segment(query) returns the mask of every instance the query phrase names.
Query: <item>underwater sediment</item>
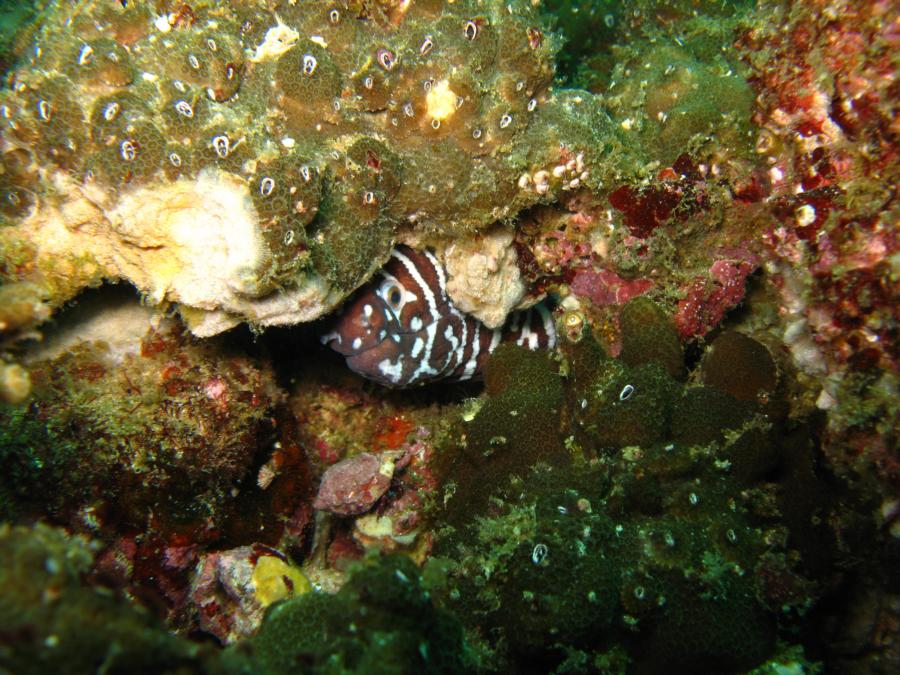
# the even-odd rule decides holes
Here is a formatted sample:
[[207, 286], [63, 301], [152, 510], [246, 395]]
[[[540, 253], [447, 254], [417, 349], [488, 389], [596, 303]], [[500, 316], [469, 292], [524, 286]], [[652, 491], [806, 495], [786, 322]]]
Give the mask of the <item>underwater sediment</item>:
[[[896, 71], [900, 13], [893, 2], [461, 0], [41, 1], [1, 12], [0, 61], [5, 71], [0, 103], [0, 668], [8, 672], [415, 673], [895, 672], [900, 666], [900, 456], [898, 452], [898, 95]], [[402, 346], [420, 387], [391, 390], [362, 378], [319, 341], [353, 310], [367, 327], [374, 305], [389, 322], [382, 339]], [[476, 382], [427, 382], [443, 357]]]

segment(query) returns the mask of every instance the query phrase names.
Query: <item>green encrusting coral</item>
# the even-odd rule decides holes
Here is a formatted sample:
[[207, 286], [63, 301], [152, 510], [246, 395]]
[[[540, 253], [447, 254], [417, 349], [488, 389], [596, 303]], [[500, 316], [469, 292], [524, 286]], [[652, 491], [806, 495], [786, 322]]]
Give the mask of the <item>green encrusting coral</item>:
[[466, 644], [462, 626], [448, 611], [437, 608], [423, 586], [418, 568], [405, 557], [382, 557], [361, 564], [338, 594], [313, 593], [272, 605], [257, 636], [224, 652], [171, 634], [147, 610], [136, 607], [117, 594], [85, 583], [99, 546], [45, 525], [30, 527], [4, 525], [0, 527], [0, 671], [25, 675], [58, 672], [74, 673], [202, 673], [227, 675], [301, 673], [471, 673], [477, 666], [475, 654]]
[[0, 671], [26, 675], [48, 673], [214, 673], [217, 656], [214, 650], [169, 634], [153, 616], [112, 593], [85, 583], [84, 576], [88, 573], [96, 550], [84, 538], [67, 536], [63, 531], [41, 525], [30, 527], [1, 525], [0, 530]]
[[322, 673], [471, 673], [476, 667], [475, 655], [466, 644], [461, 623], [447, 611], [437, 608], [421, 582], [419, 569], [406, 557], [388, 556], [369, 561], [356, 569], [345, 586], [335, 594], [309, 593], [274, 606], [269, 612], [258, 634], [226, 656], [226, 662], [233, 658], [230, 669], [246, 654], [245, 672], [262, 672], [276, 675], [299, 672]]
[[[810, 430], [798, 428], [790, 445], [779, 433], [779, 418], [768, 415], [772, 402], [739, 400], [719, 387], [681, 383], [685, 365], [670, 322], [648, 299], [637, 299], [623, 310], [623, 360], [607, 357], [590, 334], [572, 336], [561, 345], [562, 363], [551, 367], [545, 358], [512, 346], [499, 351], [486, 370], [487, 399], [467, 427], [467, 446], [456, 463], [443, 467], [447, 487], [440, 521], [451, 523], [438, 534], [437, 551], [449, 564], [450, 591], [442, 598], [476, 635], [494, 645], [497, 670], [535, 668], [543, 673], [585, 662], [596, 668], [651, 674], [665, 668], [736, 673], [757, 666], [774, 651], [778, 629], [785, 629], [810, 600], [822, 566], [805, 558], [823, 548], [835, 555], [835, 534], [820, 527], [811, 536], [800, 523], [834, 508], [814, 471], [791, 468], [813, 463], [813, 444], [795, 445]], [[749, 336], [725, 336], [723, 348], [740, 340], [742, 358], [759, 365], [767, 350]], [[777, 480], [800, 481], [809, 500], [785, 497], [777, 510]], [[798, 542], [808, 542], [802, 560], [790, 553], [784, 536], [798, 527]], [[781, 597], [785, 577], [806, 590]], [[768, 383], [779, 374], [760, 375]], [[474, 497], [473, 481], [483, 492]], [[522, 398], [527, 390], [531, 409]]]

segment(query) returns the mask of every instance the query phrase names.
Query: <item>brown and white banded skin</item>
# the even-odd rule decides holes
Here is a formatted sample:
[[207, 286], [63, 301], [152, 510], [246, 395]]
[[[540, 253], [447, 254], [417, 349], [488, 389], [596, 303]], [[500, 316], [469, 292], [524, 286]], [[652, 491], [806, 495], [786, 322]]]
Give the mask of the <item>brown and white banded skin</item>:
[[512, 342], [533, 350], [554, 347], [556, 342], [555, 324], [550, 312], [543, 304], [511, 315], [506, 325], [498, 329], [490, 329], [476, 319], [458, 310], [446, 292], [446, 273], [435, 256], [430, 251], [416, 251], [404, 245], [392, 251], [390, 260], [371, 282], [359, 290], [338, 316], [332, 332], [323, 336], [322, 341], [344, 356], [350, 368], [361, 375], [390, 388], [407, 388], [439, 380], [459, 381], [478, 378], [490, 353], [502, 342]]

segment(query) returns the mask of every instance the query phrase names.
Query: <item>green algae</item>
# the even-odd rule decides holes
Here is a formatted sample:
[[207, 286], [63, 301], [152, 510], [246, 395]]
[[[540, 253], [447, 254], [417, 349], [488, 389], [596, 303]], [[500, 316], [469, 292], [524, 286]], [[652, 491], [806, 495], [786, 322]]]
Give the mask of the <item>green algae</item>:
[[173, 636], [145, 610], [139, 609], [112, 593], [85, 583], [84, 576], [89, 570], [96, 549], [84, 539], [67, 535], [63, 531], [42, 525], [31, 527], [0, 525], [0, 644], [0, 668], [7, 672], [30, 674], [54, 672], [85, 673], [146, 673], [213, 672], [216, 654], [210, 649]]
[[233, 660], [231, 672], [259, 672], [276, 675], [301, 671], [312, 673], [470, 673], [476, 666], [475, 655], [466, 645], [461, 624], [449, 613], [436, 607], [421, 582], [419, 570], [408, 558], [388, 555], [358, 566], [342, 589], [335, 594], [314, 592], [277, 604], [270, 609], [257, 635], [225, 655], [226, 661]]

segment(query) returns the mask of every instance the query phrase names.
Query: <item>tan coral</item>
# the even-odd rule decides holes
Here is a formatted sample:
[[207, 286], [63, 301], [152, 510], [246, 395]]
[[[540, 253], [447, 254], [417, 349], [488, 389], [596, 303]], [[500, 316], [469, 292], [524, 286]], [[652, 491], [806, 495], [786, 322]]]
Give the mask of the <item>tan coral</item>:
[[152, 303], [179, 302], [194, 333], [205, 337], [227, 329], [244, 319], [266, 326], [311, 320], [331, 309], [338, 299], [316, 275], [310, 275], [298, 286], [275, 293], [267, 279], [272, 257], [260, 233], [259, 219], [244, 182], [228, 173], [209, 169], [194, 179], [141, 187], [126, 192], [116, 201], [72, 185], [65, 185], [70, 198], [59, 206], [41, 209], [19, 226], [19, 233], [36, 247], [39, 258], [54, 264], [44, 266], [48, 275], [66, 278], [75, 289], [97, 276], [127, 280], [136, 286]]
[[505, 228], [497, 228], [484, 235], [455, 241], [443, 251], [443, 261], [448, 273], [447, 292], [460, 310], [473, 315], [492, 329], [503, 325], [509, 312], [520, 307], [526, 292], [517, 263], [517, 255], [513, 245], [513, 231]]

